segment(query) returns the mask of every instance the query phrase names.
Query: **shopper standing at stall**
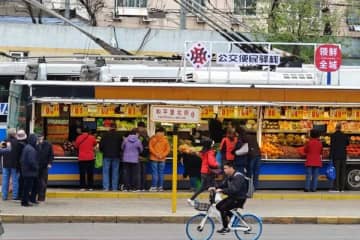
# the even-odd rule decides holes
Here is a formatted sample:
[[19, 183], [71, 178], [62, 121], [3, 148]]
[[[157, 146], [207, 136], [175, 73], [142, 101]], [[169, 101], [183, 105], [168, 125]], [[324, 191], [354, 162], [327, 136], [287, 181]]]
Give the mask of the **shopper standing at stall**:
[[[193, 148], [190, 144], [190, 140], [185, 140], [184, 144], [179, 146], [179, 158], [184, 167], [183, 177], [185, 178], [189, 177], [190, 183], [190, 190], [195, 192], [200, 188], [201, 180], [201, 159], [198, 153]], [[195, 143], [191, 142], [194, 147]]]
[[220, 149], [222, 156], [222, 160], [223, 162], [228, 161], [233, 161], [235, 157], [233, 153], [235, 146], [237, 142], [237, 137], [236, 137], [234, 129], [232, 127], [228, 127], [226, 131], [226, 135], [222, 140], [220, 144]]
[[149, 137], [147, 131], [146, 126], [144, 122], [139, 122], [137, 125], [138, 135], [139, 133], [139, 138], [142, 144], [143, 148], [143, 150], [140, 155], [140, 187], [141, 191], [145, 191], [146, 188], [147, 190], [146, 183], [146, 171], [149, 158]]
[[256, 134], [251, 132], [251, 133], [248, 132], [246, 136], [248, 144], [248, 156], [247, 154], [248, 160], [248, 165], [247, 169], [248, 177], [253, 177], [253, 182], [255, 191], [257, 189], [259, 180], [259, 176], [261, 161], [261, 153], [259, 145], [257, 139]]
[[237, 135], [237, 141], [233, 151], [234, 157], [235, 155], [234, 162], [233, 166], [234, 165], [237, 171], [247, 175], [251, 174], [247, 172], [248, 168], [248, 153], [249, 147], [245, 129], [242, 127], [237, 127], [236, 131]]
[[38, 139], [35, 134], [30, 134], [28, 141], [22, 152], [21, 159], [20, 158], [21, 169], [23, 176], [24, 181], [23, 186], [23, 192], [22, 196], [21, 205], [25, 207], [31, 206], [30, 202], [36, 205], [37, 184], [36, 184], [39, 172], [39, 158], [37, 148], [37, 143]]
[[330, 154], [330, 158], [333, 162], [335, 166], [336, 172], [336, 178], [335, 182], [336, 182], [335, 188], [336, 186], [336, 191], [340, 191], [343, 192], [345, 187], [346, 167], [347, 152], [346, 148], [349, 144], [349, 140], [348, 136], [344, 134], [341, 130], [341, 123], [337, 123], [336, 126], [336, 132], [331, 135]]
[[42, 202], [45, 201], [48, 178], [48, 169], [50, 169], [51, 168], [54, 157], [53, 149], [51, 143], [44, 139], [44, 137], [41, 133], [38, 137], [38, 142], [39, 142], [38, 146], [39, 164], [39, 169], [38, 190], [38, 201]]
[[[112, 124], [110, 127], [110, 131], [105, 133], [104, 134], [101, 139], [99, 147], [101, 152], [103, 153], [103, 191], [110, 191], [110, 181], [111, 183], [111, 187], [112, 191], [117, 191], [119, 188], [119, 166], [120, 162], [121, 146], [122, 140], [120, 135], [116, 133], [116, 125]], [[112, 176], [110, 177], [110, 171]]]
[[124, 140], [121, 147], [123, 151], [124, 174], [124, 191], [140, 191], [140, 175], [139, 154], [143, 151], [143, 147], [141, 142], [138, 137], [137, 129], [133, 129], [128, 136]]
[[6, 200], [9, 198], [8, 197], [10, 178], [12, 179], [12, 199], [14, 200], [18, 198], [19, 181], [17, 167], [19, 155], [18, 146], [18, 142], [16, 138], [16, 130], [12, 128], [8, 130], [8, 138], [5, 143], [5, 145], [0, 147], [6, 147], [6, 143], [9, 143], [11, 147], [11, 151], [3, 154], [3, 158], [2, 187], [1, 191], [2, 193], [2, 200]]
[[163, 192], [164, 173], [165, 165], [166, 158], [170, 152], [170, 145], [166, 136], [165, 135], [165, 129], [161, 127], [156, 130], [155, 135], [150, 138], [149, 144], [150, 158], [152, 173], [152, 187], [148, 190], [152, 192], [157, 191]]
[[[95, 137], [90, 134], [89, 133], [89, 129], [85, 128], [84, 127], [82, 134], [76, 138], [75, 145], [75, 146], [78, 150], [79, 169], [80, 173], [80, 190], [83, 191], [87, 190], [92, 191], [93, 189], [94, 167], [94, 149], [97, 144]], [[85, 177], [87, 177], [87, 182], [85, 178]]]
[[27, 143], [27, 135], [25, 131], [21, 129], [20, 129], [17, 131], [16, 138], [18, 141], [18, 155], [17, 168], [19, 175], [19, 185], [18, 196], [17, 200], [18, 200], [22, 199], [23, 191], [23, 185], [24, 181], [22, 172], [21, 167], [20, 158], [22, 154], [22, 152], [25, 147]]
[[304, 191], [307, 192], [311, 191], [312, 192], [316, 192], [317, 188], [318, 178], [319, 174], [319, 170], [322, 166], [322, 155], [323, 147], [321, 142], [319, 138], [320, 137], [320, 133], [316, 129], [312, 129], [310, 132], [310, 139], [306, 144], [304, 150], [306, 154], [306, 160], [305, 164], [306, 170], [306, 178], [305, 187]]

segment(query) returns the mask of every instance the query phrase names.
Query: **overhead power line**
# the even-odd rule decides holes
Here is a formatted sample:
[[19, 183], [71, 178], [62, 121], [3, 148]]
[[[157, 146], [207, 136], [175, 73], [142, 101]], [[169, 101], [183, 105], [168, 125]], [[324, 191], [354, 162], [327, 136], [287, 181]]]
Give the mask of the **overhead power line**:
[[47, 8], [42, 4], [34, 0], [23, 0], [26, 2], [32, 5], [32, 6], [42, 10], [42, 11], [46, 12], [51, 15], [62, 20], [78, 30], [91, 39], [105, 50], [111, 54], [114, 55], [130, 55], [132, 54], [123, 49], [119, 48], [115, 48], [103, 40], [98, 37], [91, 34], [82, 28], [78, 26], [69, 20], [54, 11]]

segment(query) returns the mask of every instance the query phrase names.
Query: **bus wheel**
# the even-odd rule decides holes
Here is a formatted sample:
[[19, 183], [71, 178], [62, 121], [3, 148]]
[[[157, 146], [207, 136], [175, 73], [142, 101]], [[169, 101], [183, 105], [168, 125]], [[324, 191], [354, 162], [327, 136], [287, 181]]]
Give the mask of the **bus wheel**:
[[350, 169], [347, 173], [347, 179], [346, 183], [347, 189], [352, 190], [360, 190], [360, 168], [352, 168], [354, 169]]

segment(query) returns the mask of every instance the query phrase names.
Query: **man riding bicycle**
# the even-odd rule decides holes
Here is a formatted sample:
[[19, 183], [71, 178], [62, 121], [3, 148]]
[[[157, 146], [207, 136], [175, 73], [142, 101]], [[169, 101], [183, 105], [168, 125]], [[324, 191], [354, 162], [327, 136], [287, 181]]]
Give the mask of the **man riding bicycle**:
[[[230, 230], [228, 227], [229, 220], [232, 215], [231, 210], [235, 208], [243, 208], [245, 202], [247, 197], [248, 183], [245, 177], [242, 173], [236, 171], [232, 162], [226, 162], [224, 165], [224, 170], [226, 177], [222, 184], [216, 190], [216, 192], [222, 193], [228, 196], [228, 197], [224, 199], [217, 203], [216, 208], [220, 211], [222, 220], [223, 228], [217, 231], [217, 232], [222, 234], [230, 232]], [[209, 190], [215, 190], [215, 188], [209, 188]]]

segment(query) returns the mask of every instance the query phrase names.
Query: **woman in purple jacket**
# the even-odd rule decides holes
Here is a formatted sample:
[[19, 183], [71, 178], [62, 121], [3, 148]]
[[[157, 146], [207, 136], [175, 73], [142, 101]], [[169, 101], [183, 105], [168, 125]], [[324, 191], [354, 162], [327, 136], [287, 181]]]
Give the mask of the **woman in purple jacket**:
[[128, 137], [125, 138], [122, 144], [123, 157], [124, 169], [124, 191], [132, 190], [135, 192], [140, 191], [140, 181], [139, 154], [143, 151], [143, 147], [141, 142], [138, 137], [137, 129], [133, 129], [130, 133]]

